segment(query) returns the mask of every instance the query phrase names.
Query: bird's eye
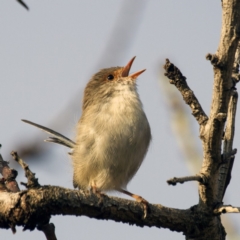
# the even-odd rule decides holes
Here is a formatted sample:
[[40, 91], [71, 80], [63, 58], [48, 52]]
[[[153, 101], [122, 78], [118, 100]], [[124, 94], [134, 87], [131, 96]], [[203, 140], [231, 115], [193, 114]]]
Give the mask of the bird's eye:
[[112, 79], [113, 81], [114, 77], [111, 73], [110, 75], [108, 75], [107, 79], [111, 81]]

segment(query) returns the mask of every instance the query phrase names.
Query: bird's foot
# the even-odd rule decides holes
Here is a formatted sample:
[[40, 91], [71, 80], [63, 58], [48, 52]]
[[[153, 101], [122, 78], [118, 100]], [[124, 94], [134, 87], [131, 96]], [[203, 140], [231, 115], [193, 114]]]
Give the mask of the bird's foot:
[[121, 189], [119, 191], [130, 196], [134, 198], [137, 202], [142, 203], [144, 213], [143, 218], [145, 219], [147, 216], [148, 210], [149, 204], [148, 206], [148, 201], [146, 200], [142, 197], [138, 195], [132, 193], [128, 191]]
[[103, 201], [103, 197], [106, 196], [106, 195], [99, 190], [98, 189], [96, 186], [97, 185], [92, 185], [90, 189], [91, 192], [96, 195], [99, 199], [98, 205], [99, 203], [100, 205]]
[[142, 204], [144, 213], [143, 218], [144, 220], [147, 216], [148, 210], [149, 204], [148, 206], [148, 201], [141, 197], [142, 196], [136, 195], [134, 194], [133, 198], [135, 198], [137, 202], [140, 202]]

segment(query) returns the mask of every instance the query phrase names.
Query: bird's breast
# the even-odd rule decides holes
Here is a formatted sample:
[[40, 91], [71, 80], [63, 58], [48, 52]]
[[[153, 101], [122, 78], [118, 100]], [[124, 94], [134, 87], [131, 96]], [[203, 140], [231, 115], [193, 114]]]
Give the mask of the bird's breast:
[[110, 96], [106, 94], [107, 97], [103, 99], [99, 99], [98, 103], [85, 109], [77, 127], [77, 142], [84, 142], [85, 145], [100, 149], [106, 149], [109, 145], [110, 147], [114, 144], [117, 147], [123, 148], [124, 147], [129, 146], [129, 142], [133, 142], [143, 135], [144, 131], [149, 131], [148, 121], [142, 108], [142, 104], [137, 93], [135, 86], [123, 85], [119, 84], [114, 90]]
[[[120, 87], [110, 95], [112, 96], [103, 100], [99, 101], [99, 104], [93, 105], [85, 109], [77, 127], [76, 146], [73, 153], [73, 160], [74, 168], [81, 172], [81, 177], [77, 181], [82, 183], [86, 179], [95, 179], [99, 188], [107, 190], [114, 189], [118, 189], [125, 186], [135, 173], [141, 164], [146, 153], [151, 137], [150, 128], [137, 93], [134, 89], [124, 87]], [[86, 186], [88, 180], [86, 180]]]

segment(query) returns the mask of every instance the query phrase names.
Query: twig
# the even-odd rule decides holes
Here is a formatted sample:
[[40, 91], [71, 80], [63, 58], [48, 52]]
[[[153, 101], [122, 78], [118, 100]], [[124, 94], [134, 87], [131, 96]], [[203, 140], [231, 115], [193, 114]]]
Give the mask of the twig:
[[203, 125], [207, 123], [208, 118], [201, 106], [193, 91], [190, 89], [186, 81], [186, 77], [182, 75], [181, 71], [173, 64], [168, 60], [170, 59], [166, 59], [166, 64], [165, 62], [164, 68], [166, 71], [165, 76], [166, 76], [170, 79], [170, 83], [175, 85], [182, 95], [184, 100], [190, 107], [192, 111], [192, 115], [195, 117], [199, 124], [199, 125]]
[[214, 213], [216, 214], [227, 213], [240, 213], [240, 207], [236, 207], [229, 205], [223, 205], [218, 208], [214, 209]]
[[13, 234], [17, 233], [16, 232], [16, 225], [12, 224], [10, 224], [10, 228], [11, 228]]
[[43, 231], [45, 235], [47, 240], [57, 240], [55, 233], [55, 227], [53, 223], [48, 223], [50, 224], [42, 225], [38, 225], [37, 229], [40, 231]]
[[177, 184], [178, 183], [179, 183], [183, 184], [184, 182], [193, 181], [197, 181], [201, 183], [205, 183], [206, 182], [202, 176], [198, 175], [194, 176], [189, 176], [178, 178], [175, 177], [171, 179], [167, 180], [167, 182], [169, 185], [173, 185], [173, 186]]
[[17, 2], [19, 2], [25, 9], [29, 10], [29, 7], [21, 0], [17, 0]]
[[25, 175], [28, 180], [27, 184], [21, 182], [21, 184], [28, 188], [37, 188], [41, 186], [38, 182], [38, 180], [39, 179], [35, 178], [35, 173], [32, 173], [27, 164], [18, 156], [17, 152], [12, 151], [11, 154], [14, 160], [17, 161], [24, 170], [25, 171]]
[[206, 59], [210, 61], [213, 66], [216, 67], [222, 68], [223, 67], [219, 61], [219, 57], [218, 59], [217, 55], [208, 53], [206, 56]]

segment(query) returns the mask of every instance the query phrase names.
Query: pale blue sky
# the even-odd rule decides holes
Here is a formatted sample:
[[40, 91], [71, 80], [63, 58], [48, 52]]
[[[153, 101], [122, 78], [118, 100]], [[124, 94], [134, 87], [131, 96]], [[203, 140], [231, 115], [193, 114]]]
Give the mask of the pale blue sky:
[[[30, 159], [26, 159], [39, 179], [40, 184], [49, 184], [72, 188], [72, 172], [70, 160], [64, 147], [50, 144], [41, 144], [46, 135], [19, 120], [24, 118], [52, 128], [72, 138], [75, 124], [80, 116], [82, 92], [91, 75], [103, 67], [124, 66], [133, 56], [137, 56], [131, 71], [147, 69], [138, 79], [139, 93], [152, 129], [153, 140], [147, 156], [142, 166], [128, 187], [129, 190], [142, 196], [150, 202], [176, 208], [187, 208], [198, 203], [198, 195], [196, 184], [189, 183], [173, 187], [166, 185], [166, 180], [175, 176], [184, 176], [190, 174], [175, 140], [170, 124], [168, 108], [163, 100], [159, 79], [163, 79], [162, 65], [167, 57], [178, 66], [186, 77], [190, 86], [198, 98], [207, 114], [209, 113], [213, 78], [212, 66], [204, 58], [208, 52], [214, 53], [218, 47], [221, 24], [221, 1], [198, 1], [186, 0], [180, 1], [166, 0], [80, 0], [41, 0], [25, 0], [30, 8], [29, 13], [15, 1], [6, 0], [0, 2], [0, 29], [1, 33], [0, 44], [0, 91], [1, 113], [0, 128], [2, 149], [1, 154], [6, 160], [10, 160], [10, 151], [34, 141], [49, 151], [35, 163], [30, 163]], [[185, 239], [181, 233], [173, 233], [168, 230], [152, 228], [140, 228], [110, 221], [99, 221], [83, 217], [57, 217], [51, 219], [55, 225], [58, 239], [97, 239], [136, 239], [140, 240], [151, 239]], [[234, 166], [232, 185], [227, 189], [226, 204], [239, 205], [239, 192], [234, 190], [239, 188], [239, 170], [240, 166], [237, 155]], [[17, 228], [17, 234], [13, 236], [10, 230], [1, 230], [1, 237], [5, 239], [45, 239], [40, 231], [22, 233], [21, 228]], [[196, 139], [201, 147], [198, 137], [198, 125], [190, 115]], [[240, 229], [240, 215], [236, 215], [232, 218], [236, 226]], [[235, 148], [240, 142], [239, 128], [237, 126]], [[18, 181], [25, 181], [20, 169]]]

